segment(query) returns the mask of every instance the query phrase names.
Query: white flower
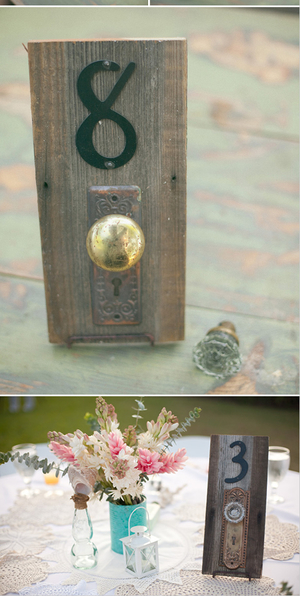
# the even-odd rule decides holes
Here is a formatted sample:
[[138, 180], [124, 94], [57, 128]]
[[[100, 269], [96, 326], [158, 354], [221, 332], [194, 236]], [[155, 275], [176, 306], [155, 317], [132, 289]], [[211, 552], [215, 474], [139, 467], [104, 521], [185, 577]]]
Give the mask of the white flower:
[[[119, 424], [117, 421], [112, 421], [110, 427], [110, 432], [118, 430]], [[119, 432], [121, 432], [120, 430]]]
[[114, 500], [117, 500], [124, 497], [125, 496], [130, 496], [132, 499], [141, 497], [143, 491], [143, 487], [142, 484], [138, 483], [134, 483], [134, 484], [128, 486], [128, 488], [120, 489], [122, 490], [116, 489], [110, 489], [109, 493], [113, 496]]
[[138, 437], [138, 447], [141, 449], [148, 449], [151, 451], [160, 451], [160, 444], [153, 436], [149, 431], [144, 432], [146, 433], [141, 433]]
[[70, 446], [75, 456], [77, 462], [81, 468], [91, 468], [98, 469], [102, 463], [102, 459], [100, 451], [97, 453], [90, 453], [85, 444], [84, 445], [85, 440], [84, 436], [80, 437], [75, 435], [70, 442]]
[[113, 487], [119, 490], [129, 489], [127, 488], [132, 484], [134, 484], [139, 481], [140, 474], [140, 470], [137, 469], [137, 459], [123, 450], [121, 450], [118, 455], [114, 460], [111, 459], [103, 465], [105, 476], [108, 481], [112, 483]]
[[140, 498], [143, 492], [143, 486], [141, 483], [137, 483], [137, 484], [128, 488], [128, 493], [126, 494], [130, 494], [132, 497], [133, 498]]
[[75, 435], [74, 436], [70, 442], [70, 446], [75, 456], [76, 460], [80, 461], [85, 455], [87, 452], [86, 446], [83, 443], [83, 437], [79, 437]]
[[115, 501], [122, 498], [122, 492], [117, 489], [110, 489], [109, 492], [109, 494], [113, 496], [113, 498]]
[[178, 423], [170, 424], [172, 423], [165, 423], [160, 429], [158, 422], [154, 423], [147, 421], [147, 431], [139, 435], [138, 440], [138, 444], [139, 448], [145, 449], [154, 450], [159, 452], [161, 446], [169, 437], [170, 433], [178, 427]]

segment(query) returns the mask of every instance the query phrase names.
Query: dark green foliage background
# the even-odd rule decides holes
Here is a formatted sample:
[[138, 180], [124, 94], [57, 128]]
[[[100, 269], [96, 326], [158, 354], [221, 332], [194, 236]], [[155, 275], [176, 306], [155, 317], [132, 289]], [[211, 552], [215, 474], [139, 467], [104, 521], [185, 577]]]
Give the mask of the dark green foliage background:
[[[147, 410], [144, 414], [142, 424], [146, 430], [146, 420], [155, 420], [163, 406], [172, 411], [182, 422], [190, 410], [197, 406], [203, 408], [200, 417], [188, 429], [187, 434], [207, 436], [214, 434], [235, 434], [266, 435], [270, 436], [270, 444], [288, 447], [291, 451], [291, 469], [299, 471], [299, 401], [297, 397], [282, 398], [278, 397], [234, 397], [230, 398], [210, 397], [157, 397], [144, 397], [144, 402]], [[47, 431], [52, 430], [67, 432], [73, 432], [78, 428], [90, 434], [90, 428], [83, 418], [87, 411], [94, 413], [95, 405], [95, 397], [36, 397], [36, 408], [31, 412], [9, 413], [9, 397], [0, 397], [0, 451], [7, 451], [15, 444], [24, 442], [47, 443]], [[136, 397], [125, 397], [107, 397], [106, 401], [115, 405], [121, 430], [134, 422], [133, 417]], [[21, 397], [22, 406], [25, 398]]]

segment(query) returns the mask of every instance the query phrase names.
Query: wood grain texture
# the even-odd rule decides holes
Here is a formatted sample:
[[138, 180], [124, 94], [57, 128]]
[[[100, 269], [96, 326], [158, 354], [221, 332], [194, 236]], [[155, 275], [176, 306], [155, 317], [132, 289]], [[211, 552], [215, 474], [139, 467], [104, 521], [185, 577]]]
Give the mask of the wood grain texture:
[[298, 146], [294, 143], [288, 143], [276, 140], [249, 136], [245, 138], [233, 133], [208, 130], [200, 138], [197, 129], [189, 130], [188, 171], [188, 194], [187, 283], [187, 303], [194, 306], [211, 307], [231, 312], [242, 312], [254, 315], [294, 321], [298, 320], [298, 240], [299, 234], [298, 211]]
[[[257, 578], [261, 577], [263, 554], [267, 481], [268, 453], [268, 437], [258, 437], [234, 435], [212, 435], [211, 441], [207, 501], [202, 573], [211, 575], [215, 573], [232, 576]], [[250, 502], [246, 562], [245, 567], [239, 567], [235, 570], [220, 565], [221, 533], [222, 524], [224, 491], [237, 487], [245, 491], [250, 491]], [[240, 452], [240, 446], [229, 448], [234, 441], [242, 441], [246, 446], [245, 460], [248, 464], [248, 470], [245, 476], [238, 482], [229, 484], [225, 482], [225, 478], [235, 478], [241, 471], [241, 464], [233, 462], [232, 458]]]
[[[204, 395], [213, 390], [216, 396], [222, 383], [200, 372], [192, 360], [193, 347], [217, 321], [223, 320], [225, 313], [221, 311], [186, 307], [186, 341], [174, 344], [153, 346], [145, 345], [85, 345], [75, 344], [69, 351], [66, 346], [49, 345], [47, 337], [47, 326], [43, 283], [17, 278], [0, 276], [0, 350], [1, 354], [0, 375], [3, 380], [1, 389], [3, 393], [15, 393], [13, 387], [29, 385], [33, 387], [26, 393], [38, 395], [64, 394], [93, 395]], [[240, 349], [245, 362], [243, 374], [247, 382], [247, 395], [298, 395], [298, 328], [292, 323], [254, 317], [232, 313], [231, 320], [235, 324], [240, 340]], [[230, 395], [245, 395], [245, 382], [231, 387]]]
[[120, 6], [125, 5], [134, 6], [141, 5], [148, 6], [148, 0], [106, 0], [43, 0], [11, 0], [13, 4], [23, 6], [50, 5], [61, 6], [65, 6], [72, 5], [77, 6], [81, 5], [83, 6], [90, 5], [95, 6], [99, 5], [104, 6]]
[[[1, 15], [2, 28], [1, 43], [3, 58], [0, 69], [0, 105], [6, 112], [19, 114], [22, 120], [30, 120], [30, 111], [25, 104], [25, 92], [29, 96], [26, 53], [21, 47], [20, 38], [26, 44], [29, 39], [71, 39], [80, 36], [92, 39], [104, 37], [124, 37], [124, 22], [126, 18], [126, 36], [131, 37], [170, 37], [183, 36], [187, 38], [189, 54], [188, 117], [190, 127], [229, 130], [282, 139], [298, 139], [299, 121], [298, 98], [298, 52], [299, 24], [297, 16], [283, 10], [274, 11], [246, 10], [220, 8], [216, 11], [203, 7], [178, 8], [163, 7], [145, 12], [132, 7], [128, 20], [128, 9], [120, 7], [112, 13], [110, 8], [101, 7], [101, 19], [94, 16], [95, 11], [78, 6], [69, 19], [69, 7], [47, 7], [47, 20], [42, 11], [33, 7], [27, 13], [5, 9]], [[6, 160], [10, 154], [10, 144], [4, 148]], [[16, 138], [20, 140], [20, 130]]]
[[[47, 8], [47, 20], [42, 9], [27, 7], [25, 11], [2, 7], [0, 53], [0, 168], [0, 271], [8, 273], [0, 277], [1, 338], [1, 392], [45, 394], [158, 394], [269, 395], [298, 395], [298, 326], [296, 322], [298, 281], [298, 147], [295, 141], [298, 129], [298, 69], [293, 68], [298, 39], [298, 18], [284, 11], [196, 8], [162, 8], [151, 10], [131, 9], [129, 20], [127, 8], [101, 8], [101, 19], [94, 16], [98, 9], [76, 7], [71, 20], [69, 7]], [[189, 58], [189, 116], [186, 340], [175, 345], [147, 346], [90, 346], [74, 345], [72, 349], [48, 344], [43, 282], [42, 268], [33, 157], [27, 53], [20, 44], [31, 39], [49, 39], [123, 37], [125, 18], [127, 36], [183, 36], [188, 38]], [[192, 362], [192, 348], [217, 322], [229, 318], [236, 326], [244, 359], [249, 363], [233, 380], [217, 381], [201, 373]], [[262, 41], [267, 51], [262, 58], [259, 48]], [[260, 63], [265, 66], [259, 74]]]
[[[129, 40], [34, 42], [28, 43], [30, 72], [36, 172], [50, 341], [56, 343], [66, 341], [69, 336], [132, 333], [130, 326], [97, 326], [92, 323], [89, 278], [89, 260], [85, 248], [85, 240], [88, 229], [86, 193], [90, 186], [135, 185], [142, 189], [142, 228], [147, 241], [142, 264], [142, 323], [135, 328], [135, 334], [150, 333], [157, 343], [184, 339], [184, 325], [186, 189], [186, 41], [181, 39], [167, 40]], [[112, 60], [120, 64], [122, 70], [131, 61], [136, 62], [136, 70], [113, 105], [113, 109], [123, 115], [134, 125], [138, 138], [138, 148], [132, 159], [120, 168], [108, 171], [96, 169], [82, 160], [74, 145], [76, 131], [89, 113], [77, 96], [76, 86], [77, 78], [85, 65], [100, 59]], [[120, 129], [109, 122], [101, 136], [98, 127], [94, 139], [95, 147], [111, 147], [111, 138], [115, 151], [121, 141]], [[106, 72], [94, 77], [93, 83], [96, 95], [103, 101], [119, 77], [117, 73]]]
[[[241, 6], [278, 6], [278, 5], [282, 6], [282, 0], [188, 0], [188, 6], [221, 6], [226, 5], [235, 7], [240, 5]], [[184, 6], [185, 4], [184, 0], [150, 0], [150, 6], [167, 6], [169, 5]], [[289, 6], [298, 5], [297, 0], [289, 0]]]

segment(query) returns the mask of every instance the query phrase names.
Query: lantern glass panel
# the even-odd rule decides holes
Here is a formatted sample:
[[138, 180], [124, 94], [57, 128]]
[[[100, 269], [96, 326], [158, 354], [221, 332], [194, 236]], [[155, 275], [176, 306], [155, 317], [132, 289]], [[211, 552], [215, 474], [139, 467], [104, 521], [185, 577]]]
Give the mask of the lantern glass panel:
[[135, 555], [135, 551], [130, 547], [131, 546], [125, 545], [126, 564], [126, 568], [131, 571], [135, 573], [136, 573]]
[[144, 547], [146, 548], [141, 549], [141, 553], [142, 571], [144, 573], [154, 570], [157, 568], [156, 548], [156, 544], [151, 545]]

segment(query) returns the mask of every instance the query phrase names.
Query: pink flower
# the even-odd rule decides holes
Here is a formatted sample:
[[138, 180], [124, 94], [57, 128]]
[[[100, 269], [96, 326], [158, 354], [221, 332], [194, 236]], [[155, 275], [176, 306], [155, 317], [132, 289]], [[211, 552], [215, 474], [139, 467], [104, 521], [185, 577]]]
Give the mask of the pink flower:
[[128, 462], [125, 460], [120, 460], [116, 459], [116, 460], [110, 463], [109, 466], [112, 475], [119, 479], [119, 480], [125, 478], [127, 471], [128, 473], [129, 467]]
[[53, 431], [49, 431], [47, 434], [49, 441], [54, 441], [63, 445], [69, 445], [70, 441], [74, 436], [74, 434], [70, 433], [64, 434], [60, 432]]
[[126, 450], [126, 444], [124, 443], [123, 438], [119, 432], [112, 431], [109, 435], [108, 438], [109, 447], [113, 460], [117, 457], [119, 453], [122, 449]]
[[49, 447], [49, 448], [60, 460], [64, 461], [75, 464], [75, 457], [71, 447], [64, 445], [61, 444], [54, 441], [51, 441]]
[[97, 419], [100, 427], [108, 432], [111, 430], [113, 422], [115, 423], [114, 428], [118, 425], [117, 416], [115, 412], [114, 406], [111, 404], [107, 404], [103, 397], [100, 396], [96, 398], [96, 408], [95, 412], [98, 418]]
[[160, 472], [160, 470], [163, 464], [159, 460], [160, 454], [156, 452], [152, 452], [147, 449], [139, 449], [139, 456], [137, 468], [148, 475], [153, 474]]
[[175, 454], [173, 453], [163, 454], [160, 459], [162, 466], [159, 473], [174, 473], [181, 469], [184, 467], [184, 463], [188, 458], [186, 455], [186, 449], [183, 448], [178, 450]]

